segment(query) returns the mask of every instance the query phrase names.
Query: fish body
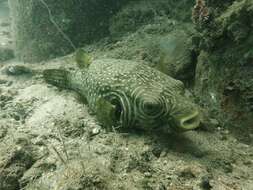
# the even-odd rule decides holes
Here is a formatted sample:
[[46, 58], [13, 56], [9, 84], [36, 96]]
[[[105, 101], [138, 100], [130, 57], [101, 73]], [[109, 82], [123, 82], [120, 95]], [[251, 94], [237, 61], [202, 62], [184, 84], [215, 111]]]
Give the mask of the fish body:
[[133, 61], [114, 59], [103, 59], [99, 60], [94, 60], [88, 67], [73, 71], [62, 70], [58, 69], [50, 69], [44, 71], [44, 77], [47, 82], [56, 86], [76, 91], [86, 99], [89, 107], [94, 111], [102, 125], [119, 125], [123, 127], [130, 127], [137, 126], [143, 128], [151, 128], [160, 126], [164, 126], [168, 124], [174, 128], [181, 130], [188, 130], [193, 129], [199, 126], [199, 113], [196, 105], [194, 104], [184, 96], [184, 86], [182, 82], [172, 78], [146, 65]]

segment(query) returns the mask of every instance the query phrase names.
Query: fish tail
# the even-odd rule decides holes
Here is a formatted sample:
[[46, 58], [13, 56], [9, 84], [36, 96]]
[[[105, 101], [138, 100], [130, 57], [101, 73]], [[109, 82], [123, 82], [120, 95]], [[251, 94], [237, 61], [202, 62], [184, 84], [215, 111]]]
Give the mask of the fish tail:
[[43, 77], [47, 83], [51, 84], [58, 87], [68, 89], [70, 87], [69, 80], [70, 72], [62, 69], [47, 69], [43, 71]]

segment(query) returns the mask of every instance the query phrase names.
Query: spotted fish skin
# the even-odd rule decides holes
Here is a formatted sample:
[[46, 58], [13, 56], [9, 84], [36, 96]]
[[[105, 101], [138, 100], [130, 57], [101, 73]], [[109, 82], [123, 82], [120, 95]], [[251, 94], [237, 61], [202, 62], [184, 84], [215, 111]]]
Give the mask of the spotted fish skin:
[[[93, 61], [91, 65], [87, 68], [74, 71], [51, 69], [44, 71], [44, 77], [47, 82], [60, 87], [73, 90], [85, 97], [91, 110], [98, 114], [102, 110], [106, 107], [97, 103], [101, 100], [111, 103], [114, 107], [117, 117], [114, 118], [118, 124], [124, 127], [140, 126], [143, 128], [147, 128], [160, 126], [168, 124], [175, 126], [177, 126], [179, 122], [174, 122], [175, 118], [188, 117], [188, 115], [196, 115], [198, 107], [184, 97], [184, 86], [182, 82], [172, 78], [146, 65], [133, 61], [113, 59], [102, 59]], [[198, 127], [199, 123], [198, 118], [192, 126], [184, 128], [186, 130]]]

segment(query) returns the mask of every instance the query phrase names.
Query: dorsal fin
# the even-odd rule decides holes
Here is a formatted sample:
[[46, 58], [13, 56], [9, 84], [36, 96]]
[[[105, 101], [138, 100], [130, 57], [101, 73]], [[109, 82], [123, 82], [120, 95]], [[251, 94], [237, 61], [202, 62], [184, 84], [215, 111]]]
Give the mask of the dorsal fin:
[[80, 48], [78, 49], [77, 50], [75, 54], [75, 58], [77, 65], [80, 69], [87, 68], [88, 68], [92, 61], [92, 57], [84, 50]]

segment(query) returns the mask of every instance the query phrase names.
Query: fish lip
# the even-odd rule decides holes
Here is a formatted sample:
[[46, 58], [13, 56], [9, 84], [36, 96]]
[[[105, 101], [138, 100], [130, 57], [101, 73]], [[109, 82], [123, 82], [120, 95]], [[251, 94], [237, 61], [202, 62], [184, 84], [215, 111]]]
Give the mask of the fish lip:
[[181, 116], [180, 118], [174, 117], [176, 118], [172, 119], [172, 127], [177, 131], [187, 131], [195, 129], [199, 127], [200, 126], [201, 118], [200, 114], [198, 110], [195, 110], [193, 113], [185, 116]]
[[[199, 127], [200, 123], [200, 116], [198, 111], [196, 110], [194, 113], [186, 117], [185, 117], [181, 120], [180, 121], [180, 128], [184, 129], [185, 130], [192, 130], [198, 127]], [[191, 123], [188, 122], [191, 121]]]

